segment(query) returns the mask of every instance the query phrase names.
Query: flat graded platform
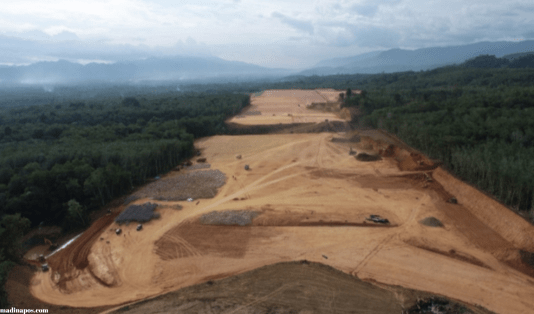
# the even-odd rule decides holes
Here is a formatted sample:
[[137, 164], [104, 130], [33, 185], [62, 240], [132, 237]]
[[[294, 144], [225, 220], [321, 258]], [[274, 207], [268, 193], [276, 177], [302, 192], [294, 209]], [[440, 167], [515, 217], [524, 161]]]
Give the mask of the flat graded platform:
[[[339, 94], [345, 92], [332, 89], [300, 90], [269, 90], [265, 91], [258, 96], [251, 95], [251, 106], [245, 110], [239, 115], [228, 120], [227, 122], [245, 125], [264, 125], [277, 124], [306, 123], [314, 123], [323, 122], [327, 119], [330, 121], [347, 121], [334, 112], [339, 109], [339, 105], [334, 104], [338, 101]], [[322, 104], [331, 103], [332, 112], [326, 112], [318, 110], [308, 109], [313, 103]]]
[[[51, 270], [47, 273], [37, 272], [32, 281], [31, 293], [43, 302], [80, 307], [90, 307], [125, 304], [219, 278], [224, 278], [280, 262], [307, 260], [325, 264], [366, 281], [396, 285], [441, 295], [470, 304], [477, 304], [497, 313], [517, 314], [530, 313], [534, 307], [534, 278], [526, 274], [532, 270], [521, 265], [519, 250], [534, 252], [534, 227], [501, 205], [454, 178], [440, 168], [423, 172], [406, 162], [399, 168], [399, 156], [409, 157], [415, 154], [389, 149], [388, 154], [398, 154], [371, 162], [358, 161], [349, 152], [350, 146], [358, 152], [378, 150], [380, 145], [367, 138], [360, 143], [332, 142], [333, 133], [268, 135], [218, 136], [198, 140], [195, 145], [210, 162], [212, 168], [223, 172], [227, 179], [214, 198], [191, 202], [157, 201], [161, 218], [144, 224], [142, 231], [137, 232], [134, 224], [123, 226], [122, 235], [115, 235], [113, 217], [98, 223], [66, 249], [50, 258]], [[434, 217], [443, 223], [443, 227], [431, 227], [418, 223], [426, 217]], [[365, 220], [370, 214], [389, 219], [390, 224], [380, 225]], [[447, 202], [451, 196], [458, 198], [458, 205]], [[181, 171], [169, 173], [168, 177], [183, 175]], [[141, 198], [135, 204], [155, 201]], [[172, 209], [177, 204], [184, 206], [181, 210]]]

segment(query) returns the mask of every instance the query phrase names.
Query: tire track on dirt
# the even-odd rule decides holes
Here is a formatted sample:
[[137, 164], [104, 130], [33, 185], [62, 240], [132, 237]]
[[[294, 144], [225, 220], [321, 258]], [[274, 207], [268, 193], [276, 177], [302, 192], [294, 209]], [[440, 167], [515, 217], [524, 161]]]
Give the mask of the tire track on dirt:
[[233, 314], [243, 310], [251, 306], [264, 302], [268, 300], [277, 294], [281, 293], [283, 291], [293, 287], [297, 286], [297, 284], [284, 284], [284, 285], [272, 292], [268, 294], [249, 303], [243, 305], [238, 308], [228, 312], [223, 313], [226, 314]]
[[299, 163], [295, 162], [282, 167], [274, 171], [267, 174], [241, 189], [228, 196], [225, 197], [207, 206], [202, 208], [202, 211], [207, 210], [220, 205], [246, 193], [256, 190], [275, 183], [300, 175], [311, 172], [311, 170], [304, 171], [285, 176], [274, 180], [259, 184], [275, 174], [288, 169], [299, 165]]
[[399, 237], [400, 233], [407, 229], [408, 225], [415, 220], [415, 218], [420, 209], [421, 205], [417, 206], [419, 207], [413, 208], [409, 216], [404, 223], [403, 223], [391, 234], [387, 236], [378, 243], [362, 260], [355, 268], [351, 273], [353, 276], [357, 276], [358, 273], [368, 264], [370, 260], [380, 252], [386, 244], [394, 238]]

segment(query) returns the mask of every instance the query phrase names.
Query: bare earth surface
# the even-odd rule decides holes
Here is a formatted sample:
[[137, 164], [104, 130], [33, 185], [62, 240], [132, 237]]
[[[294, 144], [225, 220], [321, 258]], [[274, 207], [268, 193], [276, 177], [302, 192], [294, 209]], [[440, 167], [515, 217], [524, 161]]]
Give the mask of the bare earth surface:
[[[428, 293], [414, 291], [399, 287], [380, 287], [321, 264], [300, 261], [278, 263], [224, 279], [211, 281], [185, 288], [145, 301], [120, 307], [110, 313], [123, 313], [134, 314], [157, 313], [238, 313], [246, 314], [293, 313], [309, 314], [316, 313], [363, 313], [383, 314], [400, 313], [404, 310], [409, 311], [411, 304], [415, 304], [418, 299], [428, 300]], [[463, 313], [490, 314], [482, 309], [461, 304], [455, 305], [450, 302], [446, 306], [452, 310], [457, 309], [454, 313]]]
[[[314, 90], [270, 90], [264, 91], [260, 96], [251, 96], [251, 106], [239, 115], [229, 120], [228, 122], [245, 125], [286, 124], [296, 123], [323, 122], [326, 118], [330, 121], [345, 121], [347, 118], [342, 118], [334, 112], [326, 112], [317, 110], [313, 110], [309, 108], [313, 103], [333, 103], [337, 102], [339, 95], [342, 91], [338, 91], [331, 89], [318, 89]], [[338, 106], [332, 106], [333, 110], [338, 109]]]
[[[145, 223], [142, 231], [136, 231], [136, 223], [122, 227], [122, 234], [115, 235], [113, 219], [123, 207], [99, 220], [71, 245], [47, 259], [51, 269], [48, 273], [37, 272], [31, 280], [30, 291], [37, 299], [51, 304], [81, 307], [123, 306], [129, 303], [221, 278], [226, 278], [277, 263], [306, 260], [327, 265], [363, 281], [407, 288], [444, 296], [472, 305], [479, 305], [497, 313], [510, 314], [532, 313], [534, 306], [534, 270], [522, 261], [520, 251], [534, 252], [534, 227], [502, 205], [455, 178], [423, 156], [405, 147], [393, 137], [378, 131], [361, 132], [361, 141], [354, 140], [359, 134], [297, 134], [218, 136], [201, 139], [195, 143], [212, 167], [225, 174], [226, 182], [212, 199], [201, 198], [192, 202], [161, 200], [159, 192], [169, 199], [173, 183], [195, 169], [171, 172], [159, 180], [166, 189], [146, 188], [154, 193], [151, 198], [141, 198], [130, 204], [159, 203], [155, 211], [162, 218]], [[279, 292], [298, 288], [283, 284], [257, 300], [258, 307], [272, 298], [280, 298]], [[358, 161], [350, 152], [351, 148], [357, 153], [380, 154], [381, 160], [370, 162]], [[419, 222], [431, 216], [443, 223], [441, 227], [427, 226]], [[389, 220], [389, 224], [377, 224], [366, 219], [371, 215], [378, 215]], [[236, 312], [245, 302], [229, 306], [227, 313]], [[382, 294], [368, 291], [370, 299]], [[396, 311], [400, 301], [389, 306]], [[449, 202], [453, 196], [458, 204]], [[201, 183], [195, 189], [204, 189]], [[333, 301], [337, 292], [333, 289]]]

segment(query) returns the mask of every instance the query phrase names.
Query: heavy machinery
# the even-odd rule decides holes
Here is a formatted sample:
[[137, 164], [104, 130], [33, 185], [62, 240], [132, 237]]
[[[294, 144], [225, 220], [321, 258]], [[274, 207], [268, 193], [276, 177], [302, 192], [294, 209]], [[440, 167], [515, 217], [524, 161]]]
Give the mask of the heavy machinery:
[[374, 223], [378, 223], [389, 224], [389, 220], [381, 217], [378, 215], [371, 215], [365, 220], [376, 222]]
[[48, 250], [53, 251], [58, 248], [58, 244], [57, 243], [53, 243], [53, 242], [46, 238], [44, 238], [44, 243], [45, 245], [49, 245], [49, 246]]

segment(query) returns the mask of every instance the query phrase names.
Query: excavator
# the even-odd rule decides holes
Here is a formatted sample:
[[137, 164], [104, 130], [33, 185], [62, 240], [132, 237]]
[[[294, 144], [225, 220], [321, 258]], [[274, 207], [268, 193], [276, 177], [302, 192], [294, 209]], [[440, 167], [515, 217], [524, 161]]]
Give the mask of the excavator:
[[49, 245], [49, 246], [48, 250], [52, 251], [58, 248], [58, 244], [56, 243], [51, 243], [53, 242], [46, 238], [44, 238], [44, 243], [45, 245]]
[[[49, 267], [46, 261], [46, 260], [45, 256], [41, 254], [38, 258], [38, 261], [43, 272], [45, 272], [49, 270]], [[48, 250], [52, 251], [56, 249], [57, 249], [58, 245], [57, 243], [53, 243], [53, 242], [46, 238], [44, 238], [44, 244], [49, 246]]]

